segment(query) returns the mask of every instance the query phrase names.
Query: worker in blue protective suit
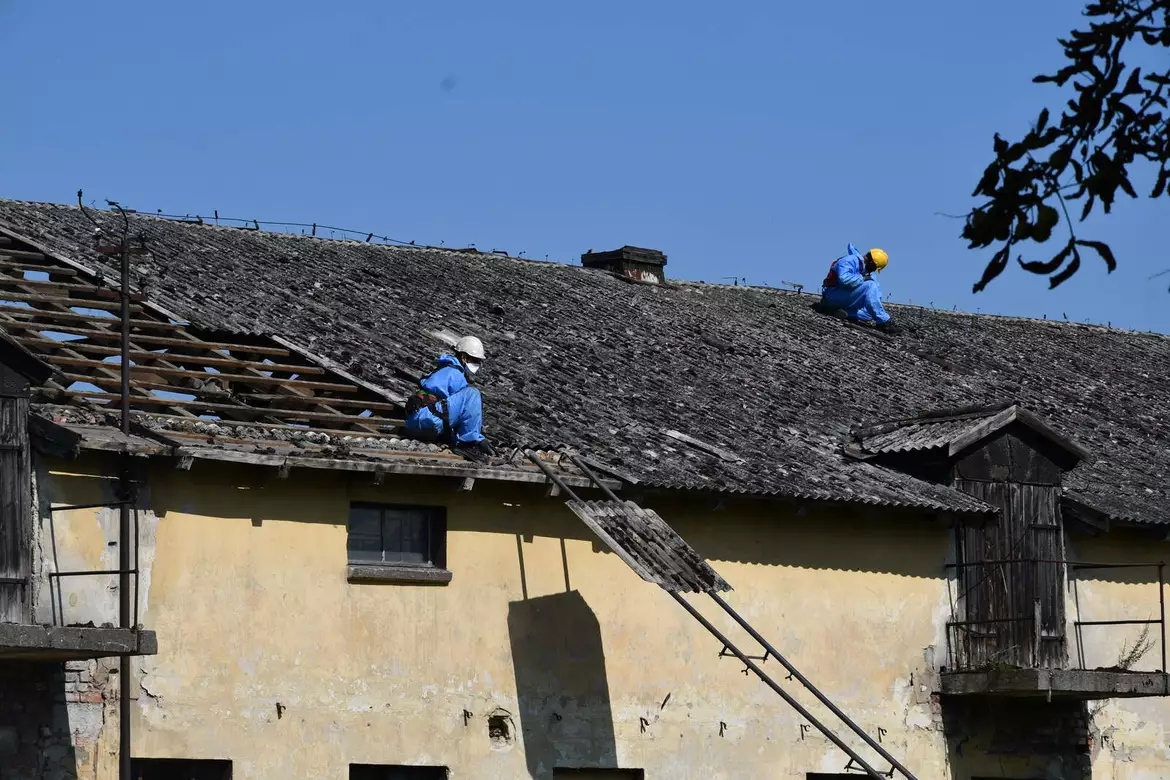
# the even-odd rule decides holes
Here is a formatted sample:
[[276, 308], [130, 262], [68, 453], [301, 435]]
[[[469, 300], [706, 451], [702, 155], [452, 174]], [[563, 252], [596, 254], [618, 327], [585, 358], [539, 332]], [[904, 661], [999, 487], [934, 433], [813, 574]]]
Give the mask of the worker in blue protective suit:
[[413, 438], [448, 444], [459, 453], [476, 460], [495, 455], [494, 450], [482, 433], [482, 399], [479, 389], [473, 386], [474, 377], [480, 368], [484, 358], [484, 350], [481, 340], [472, 336], [465, 336], [456, 343], [455, 355], [442, 355], [435, 370], [420, 380], [420, 390], [411, 396], [407, 401], [406, 433]]
[[863, 254], [850, 242], [846, 255], [834, 261], [823, 283], [822, 292], [822, 308], [829, 310], [844, 310], [850, 321], [873, 324], [878, 330], [893, 333], [899, 331], [882, 304], [880, 285], [874, 276], [888, 265], [888, 254], [883, 250], [875, 248]]

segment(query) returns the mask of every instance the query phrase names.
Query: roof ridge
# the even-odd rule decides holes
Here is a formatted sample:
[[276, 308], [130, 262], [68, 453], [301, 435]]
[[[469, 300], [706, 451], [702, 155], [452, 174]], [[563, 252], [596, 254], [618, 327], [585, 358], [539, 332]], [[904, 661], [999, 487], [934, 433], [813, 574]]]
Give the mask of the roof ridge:
[[[382, 247], [393, 249], [407, 249], [428, 250], [506, 259], [528, 263], [560, 265], [573, 268], [578, 266], [557, 261], [515, 256], [497, 251], [484, 251], [474, 247], [453, 247], [405, 242], [395, 240], [376, 243], [357, 239], [341, 238], [247, 227], [248, 222], [230, 217], [231, 221], [243, 221], [241, 225], [215, 224], [216, 217], [198, 214], [181, 217], [128, 208], [127, 212], [131, 218], [143, 217], [179, 225], [220, 230], [237, 231], [297, 239], [306, 239], [346, 245]], [[47, 207], [78, 211], [79, 205], [46, 201], [24, 200], [0, 197], [0, 203], [11, 203], [26, 206]], [[114, 213], [110, 209], [94, 206], [90, 210], [106, 214]], [[294, 224], [263, 220], [261, 224]], [[332, 229], [320, 225], [322, 229]]]
[[[398, 242], [376, 243], [350, 239], [315, 236], [276, 230], [269, 231], [241, 226], [214, 224], [208, 220], [215, 219], [197, 214], [192, 219], [131, 209], [130, 215], [195, 227], [328, 242], [348, 246], [367, 246], [403, 249], [429, 250], [480, 257], [492, 257], [542, 266], [554, 266], [587, 271], [591, 270], [569, 262], [523, 257], [478, 250], [474, 247], [450, 247]], [[885, 305], [897, 309], [913, 309], [934, 314], [960, 318], [993, 319], [1051, 325], [1057, 327], [1074, 327], [1100, 331], [1170, 340], [1170, 333], [1122, 328], [1096, 323], [1085, 323], [1019, 315], [988, 313], [941, 309], [909, 303], [889, 302]], [[770, 294], [819, 296], [819, 292], [808, 292], [761, 285], [729, 285], [725, 283], [700, 280], [670, 279], [670, 284], [677, 288], [700, 287], [761, 292]], [[79, 211], [78, 205], [0, 197], [0, 203], [5, 203], [56, 208]], [[109, 209], [94, 207], [97, 212], [112, 213]]]
[[[900, 309], [912, 309], [946, 316], [1012, 320], [1057, 326], [1095, 329], [1100, 331], [1170, 339], [1170, 333], [1123, 328], [1095, 323], [1076, 322], [1071, 320], [1060, 320], [1020, 315], [974, 312], [963, 310], [952, 310], [892, 301], [884, 301], [885, 306]], [[749, 290], [757, 292], [786, 295], [798, 295], [819, 298], [821, 293], [758, 285], [739, 285], [701, 280], [692, 280], [672, 279], [673, 284], [681, 287], [692, 286], [704, 286], [732, 290]]]

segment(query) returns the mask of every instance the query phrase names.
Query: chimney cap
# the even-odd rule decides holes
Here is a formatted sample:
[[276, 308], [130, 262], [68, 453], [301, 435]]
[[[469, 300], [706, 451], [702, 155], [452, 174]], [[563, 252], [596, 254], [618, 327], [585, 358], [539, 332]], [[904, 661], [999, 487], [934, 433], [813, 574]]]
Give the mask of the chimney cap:
[[593, 252], [592, 250], [581, 256], [582, 264], [588, 267], [608, 267], [618, 262], [629, 262], [663, 266], [667, 265], [667, 256], [660, 250], [625, 245], [619, 249], [601, 252]]
[[604, 270], [622, 277], [642, 282], [657, 284], [665, 282], [664, 266], [668, 263], [666, 255], [658, 250], [626, 245], [616, 250], [597, 252], [590, 250], [581, 256], [582, 266]]

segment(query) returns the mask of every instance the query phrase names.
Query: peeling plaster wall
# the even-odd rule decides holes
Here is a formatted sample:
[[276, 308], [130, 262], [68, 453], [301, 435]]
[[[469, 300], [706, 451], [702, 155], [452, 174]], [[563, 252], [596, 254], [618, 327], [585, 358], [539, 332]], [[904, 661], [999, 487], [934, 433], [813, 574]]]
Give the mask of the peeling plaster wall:
[[[1170, 701], [1159, 697], [1089, 702], [1088, 711], [1094, 758], [1095, 777], [1107, 780], [1150, 780], [1170, 776]], [[1069, 611], [1075, 615], [1078, 603], [1082, 620], [1123, 619], [1159, 619], [1158, 573], [1154, 568], [1084, 571], [1070, 584]], [[1073, 537], [1068, 544], [1078, 559], [1114, 563], [1144, 563], [1170, 559], [1170, 543], [1151, 540], [1149, 534], [1120, 530], [1102, 537]], [[1082, 627], [1081, 651], [1070, 632], [1069, 652], [1074, 664], [1081, 653], [1088, 668], [1115, 666], [1142, 642], [1142, 626]], [[1131, 668], [1138, 670], [1162, 669], [1159, 626], [1153, 624], [1145, 638], [1145, 652], [1139, 654]], [[1163, 584], [1164, 599], [1170, 604], [1170, 584]]]
[[[381, 487], [344, 475], [296, 472], [283, 481], [272, 471], [199, 462], [188, 472], [158, 466], [150, 472], [150, 513], [143, 513], [143, 624], [158, 632], [160, 655], [136, 661], [134, 755], [232, 759], [235, 778], [346, 778], [349, 762], [448, 765], [454, 779], [550, 778], [554, 766], [642, 767], [650, 780], [767, 778], [803, 779], [807, 772], [841, 772], [847, 759], [732, 659], [718, 657], [719, 644], [656, 587], [645, 584], [540, 487], [479, 482], [471, 492], [455, 491], [455, 481], [389, 479]], [[935, 521], [896, 512], [794, 511], [772, 504], [733, 503], [719, 512], [693, 502], [647, 500], [735, 586], [728, 600], [847, 712], [922, 778], [970, 779], [976, 764], [954, 760], [955, 733], [945, 734], [935, 687], [948, 609], [949, 532]], [[350, 584], [346, 579], [346, 520], [350, 500], [447, 505], [450, 585]], [[1164, 701], [1108, 703], [1093, 721], [1117, 725], [1110, 738], [1126, 755], [1094, 742], [1095, 776], [1137, 780], [1167, 764], [1153, 737], [1170, 718]], [[63, 526], [95, 524], [108, 534], [111, 519], [78, 511], [56, 521], [58, 554], [86, 558], [98, 534]], [[105, 692], [108, 713], [85, 771], [97, 771], [116, 751], [116, 676]], [[95, 480], [58, 473], [43, 477], [55, 502], [92, 502]], [[82, 585], [74, 608], [95, 610], [105, 603], [101, 584]], [[1043, 771], [1043, 762], [998, 756], [989, 764]], [[733, 637], [742, 637], [701, 598], [696, 603]], [[75, 475], [98, 469], [93, 462], [57, 465]], [[819, 716], [824, 708], [790, 684], [789, 689]], [[975, 746], [988, 741], [975, 732], [966, 738]], [[778, 663], [764, 665], [783, 680]]]
[[[118, 569], [118, 513], [115, 508], [50, 513], [50, 506], [65, 504], [90, 504], [115, 500], [112, 470], [101, 459], [90, 457], [76, 461], [51, 463], [34, 456], [33, 559], [33, 613], [35, 622], [58, 625], [119, 625], [117, 575], [98, 575], [53, 579], [47, 575], [52, 571], [70, 571]], [[0, 701], [7, 696], [35, 709], [46, 695], [54, 704], [52, 720], [45, 728], [67, 734], [68, 755], [49, 745], [50, 751], [41, 750], [41, 773], [29, 777], [93, 780], [118, 776], [118, 659], [112, 659], [24, 664], [33, 676], [54, 681], [32, 694], [26, 690], [14, 695], [0, 684]], [[146, 623], [150, 576], [153, 568], [154, 540], [157, 519], [149, 509], [139, 511], [139, 551], [142, 574], [139, 596], [139, 623]], [[141, 490], [142, 505], [150, 506], [149, 488]], [[0, 771], [0, 780], [9, 780], [9, 776]]]

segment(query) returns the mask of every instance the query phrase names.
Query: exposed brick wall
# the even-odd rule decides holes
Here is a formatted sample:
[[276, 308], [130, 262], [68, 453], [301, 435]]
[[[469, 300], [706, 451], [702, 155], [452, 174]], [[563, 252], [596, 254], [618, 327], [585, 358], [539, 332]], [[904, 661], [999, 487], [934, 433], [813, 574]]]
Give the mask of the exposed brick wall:
[[66, 700], [66, 673], [63, 664], [2, 661], [0, 665], [0, 780], [67, 780], [76, 776], [76, 757], [72, 743]]
[[1013, 766], [1029, 764], [1063, 780], [1090, 780], [1093, 742], [1088, 711], [1085, 702], [1069, 701], [1048, 702], [1043, 699], [987, 699], [980, 700], [944, 699], [942, 705], [944, 725], [953, 764], [961, 765], [967, 760], [983, 757], [1014, 759]]

